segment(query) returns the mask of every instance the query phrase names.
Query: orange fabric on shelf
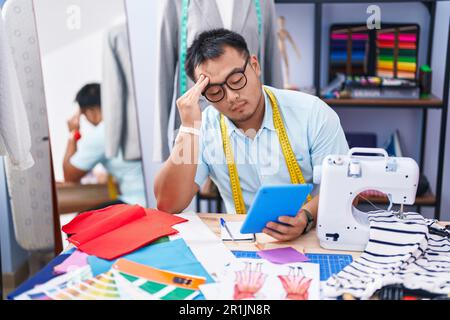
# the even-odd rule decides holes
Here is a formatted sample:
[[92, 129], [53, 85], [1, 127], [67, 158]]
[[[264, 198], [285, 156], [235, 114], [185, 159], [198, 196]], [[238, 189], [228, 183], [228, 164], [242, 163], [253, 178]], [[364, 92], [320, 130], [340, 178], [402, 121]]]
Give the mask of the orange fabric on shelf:
[[172, 235], [179, 232], [171, 227], [179, 223], [187, 221], [186, 219], [167, 213], [151, 209], [145, 209], [137, 205], [125, 205], [115, 205], [99, 210], [86, 212], [78, 216], [62, 228], [65, 233], [73, 235], [67, 240], [74, 244], [81, 251], [104, 259], [111, 260], [127, 254], [164, 236]]

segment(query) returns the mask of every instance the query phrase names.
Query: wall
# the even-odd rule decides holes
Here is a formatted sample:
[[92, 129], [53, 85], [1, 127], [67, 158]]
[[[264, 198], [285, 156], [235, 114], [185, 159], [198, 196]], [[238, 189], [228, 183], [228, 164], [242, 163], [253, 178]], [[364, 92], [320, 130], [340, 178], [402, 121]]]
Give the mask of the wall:
[[[286, 18], [285, 27], [289, 32], [300, 51], [300, 59], [298, 58], [292, 45], [286, 41], [286, 51], [288, 56], [290, 67], [290, 73], [291, 83], [301, 87], [309, 87], [313, 86], [314, 65], [313, 63], [314, 59], [314, 5], [310, 4], [276, 4], [276, 12], [278, 17], [283, 16]], [[284, 69], [285, 67], [284, 61], [282, 65]]]
[[[439, 97], [443, 97], [443, 90], [450, 90], [450, 88], [443, 88], [444, 76], [444, 69], [448, 38], [448, 33], [450, 17], [450, 2], [437, 2], [435, 31], [433, 43], [432, 68], [433, 72], [432, 85], [433, 93]], [[436, 172], [436, 168], [438, 160], [438, 150], [439, 132], [441, 117], [441, 112], [436, 110], [429, 112], [428, 121], [428, 128], [425, 153], [426, 155], [424, 170], [432, 185], [435, 186], [437, 177]], [[443, 183], [441, 209], [441, 220], [450, 221], [450, 128], [450, 112], [447, 119], [447, 128], [445, 149], [444, 172], [438, 173], [443, 175]], [[450, 61], [446, 61], [448, 65]]]
[[[69, 29], [67, 22], [71, 15], [67, 13], [67, 8], [75, 2], [70, 0], [40, 0], [35, 3], [36, 21], [38, 32], [45, 89], [55, 177], [56, 181], [64, 181], [62, 165], [68, 137], [67, 121], [79, 107], [74, 101], [76, 93], [84, 85], [91, 82], [101, 82], [102, 76], [102, 53], [105, 33], [108, 27], [119, 21], [125, 21], [125, 15], [123, 0], [97, 0], [93, 1], [85, 0], [79, 0], [75, 1], [80, 8], [80, 28]], [[91, 127], [87, 122], [83, 120], [81, 132], [85, 132]]]

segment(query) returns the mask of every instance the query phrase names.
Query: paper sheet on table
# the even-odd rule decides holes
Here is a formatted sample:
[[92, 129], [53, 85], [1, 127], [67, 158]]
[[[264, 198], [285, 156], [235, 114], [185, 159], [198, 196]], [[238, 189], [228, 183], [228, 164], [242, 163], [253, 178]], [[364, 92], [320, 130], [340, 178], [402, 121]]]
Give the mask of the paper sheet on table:
[[237, 260], [233, 254], [211, 230], [195, 213], [184, 213], [179, 216], [189, 221], [172, 227], [179, 231], [179, 236], [183, 238], [198, 260], [212, 276], [224, 268], [224, 266]]
[[[243, 224], [243, 221], [227, 221], [226, 223], [235, 241], [244, 241], [251, 242], [256, 240], [254, 234], [241, 234], [240, 230]], [[226, 229], [226, 228], [221, 225], [221, 240], [224, 241], [231, 241], [233, 240], [230, 236]]]
[[285, 265], [281, 265], [273, 264], [267, 261], [256, 259], [238, 259], [238, 263], [234, 263], [225, 269], [223, 273], [218, 275], [218, 283], [201, 285], [200, 289], [207, 300], [240, 300], [244, 299], [279, 300], [287, 299], [296, 300], [318, 300], [320, 297], [320, 273], [318, 264], [308, 263], [297, 263]]

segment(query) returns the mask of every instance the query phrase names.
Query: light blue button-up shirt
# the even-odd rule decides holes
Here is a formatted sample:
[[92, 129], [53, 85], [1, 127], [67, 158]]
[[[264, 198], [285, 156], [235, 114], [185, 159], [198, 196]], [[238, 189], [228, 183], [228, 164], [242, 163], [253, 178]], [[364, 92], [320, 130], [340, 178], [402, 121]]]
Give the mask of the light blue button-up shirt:
[[[268, 87], [274, 94], [277, 100], [289, 140], [306, 182], [312, 184], [313, 176], [313, 167], [322, 164], [322, 160], [329, 154], [346, 154], [348, 150], [348, 145], [337, 114], [324, 102], [315, 96], [295, 91], [283, 90]], [[245, 204], [248, 211], [258, 189], [263, 185], [274, 185], [291, 184], [290, 176], [274, 125], [272, 107], [268, 97], [264, 91], [265, 101], [265, 113], [261, 128], [252, 139], [243, 134], [230, 120], [226, 118], [227, 126]], [[223, 148], [220, 127], [220, 114], [213, 106], [209, 106], [202, 112], [202, 121], [199, 156], [195, 182], [201, 187], [209, 175], [217, 186], [225, 204], [228, 213], [236, 213], [230, 185], [229, 173]], [[319, 186], [315, 186], [313, 194], [317, 194]]]

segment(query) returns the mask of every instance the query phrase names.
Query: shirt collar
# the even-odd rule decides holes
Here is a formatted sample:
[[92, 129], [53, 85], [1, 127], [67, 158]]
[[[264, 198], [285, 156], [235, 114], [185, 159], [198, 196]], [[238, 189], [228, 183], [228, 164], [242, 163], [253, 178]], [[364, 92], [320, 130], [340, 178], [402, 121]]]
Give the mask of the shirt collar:
[[[274, 126], [273, 119], [273, 113], [271, 103], [269, 99], [269, 98], [264, 90], [264, 87], [262, 88], [265, 101], [265, 110], [264, 117], [263, 119], [261, 128], [263, 129], [265, 128], [274, 131], [276, 131]], [[237, 133], [239, 130], [233, 122], [226, 117], [225, 118], [227, 125], [229, 137], [233, 133]]]

